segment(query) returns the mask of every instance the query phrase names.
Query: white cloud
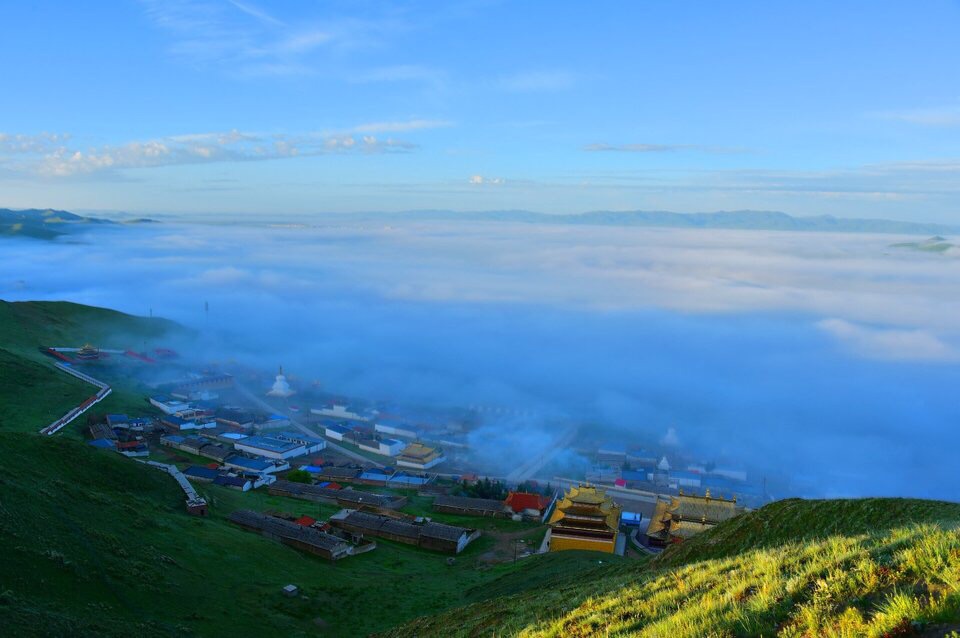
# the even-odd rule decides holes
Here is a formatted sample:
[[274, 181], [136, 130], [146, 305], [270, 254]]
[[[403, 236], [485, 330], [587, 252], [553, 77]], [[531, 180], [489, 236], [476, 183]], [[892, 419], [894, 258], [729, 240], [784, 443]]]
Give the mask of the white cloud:
[[28, 154], [52, 151], [70, 139], [70, 134], [42, 133], [34, 135], [18, 134], [11, 134], [0, 132], [0, 161], [4, 154]]
[[0, 134], [0, 163], [12, 164], [19, 174], [53, 178], [112, 173], [120, 170], [215, 162], [268, 160], [333, 153], [356, 152], [371, 154], [394, 152], [408, 152], [418, 147], [413, 142], [379, 137], [373, 132], [396, 130], [418, 130], [438, 123], [422, 120], [358, 126], [350, 133], [330, 134], [308, 133], [296, 135], [266, 134], [233, 131], [175, 135], [162, 138], [82, 149], [68, 145], [70, 137], [66, 135], [44, 135], [35, 136]]
[[405, 132], [430, 129], [443, 128], [453, 126], [452, 122], [444, 120], [412, 119], [413, 120], [376, 122], [363, 124], [353, 127], [352, 131], [358, 133], [376, 133]]
[[829, 334], [847, 348], [858, 355], [867, 358], [885, 360], [914, 361], [952, 362], [960, 361], [960, 352], [929, 331], [920, 329], [898, 329], [869, 327], [838, 318], [819, 320], [817, 327]]
[[506, 180], [504, 178], [496, 177], [487, 177], [477, 174], [471, 176], [469, 179], [469, 183], [476, 186], [491, 185], [500, 185], [504, 184]]

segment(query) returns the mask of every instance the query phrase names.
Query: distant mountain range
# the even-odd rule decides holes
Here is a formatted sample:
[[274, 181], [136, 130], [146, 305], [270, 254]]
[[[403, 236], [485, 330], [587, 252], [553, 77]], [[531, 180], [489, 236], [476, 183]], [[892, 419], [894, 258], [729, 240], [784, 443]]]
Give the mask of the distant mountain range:
[[[303, 217], [303, 222], [319, 219], [329, 219], [388, 223], [400, 221], [463, 221], [528, 223], [535, 224], [720, 229], [867, 233], [934, 235], [960, 234], [960, 226], [879, 219], [840, 218], [828, 215], [799, 217], [776, 211], [727, 211], [696, 213], [680, 213], [665, 211], [597, 211], [574, 214], [550, 214], [521, 210], [462, 212], [443, 210], [414, 210], [395, 213], [372, 212], [368, 213], [330, 213]], [[96, 224], [127, 224], [156, 223], [151, 219], [141, 218], [117, 222], [95, 217], [85, 217], [61, 210], [45, 209], [12, 210], [0, 208], [0, 235], [15, 235], [49, 239]], [[297, 219], [288, 215], [284, 220], [293, 222]], [[203, 220], [209, 221], [211, 216], [203, 216]]]
[[[40, 239], [51, 239], [94, 225], [112, 225], [116, 222], [97, 218], [81, 216], [67, 211], [51, 209], [28, 209], [22, 210], [0, 209], [0, 236], [15, 236], [30, 237]], [[153, 221], [148, 219], [137, 219], [123, 223], [147, 223]]]
[[404, 219], [447, 221], [464, 220], [607, 226], [763, 230], [878, 233], [935, 235], [960, 233], [960, 226], [879, 219], [838, 218], [830, 215], [795, 217], [782, 212], [745, 210], [698, 213], [678, 213], [666, 211], [598, 211], [566, 215], [547, 214], [521, 210], [478, 212], [459, 212], [439, 210], [425, 210], [400, 213], [367, 213], [368, 218], [377, 220]]

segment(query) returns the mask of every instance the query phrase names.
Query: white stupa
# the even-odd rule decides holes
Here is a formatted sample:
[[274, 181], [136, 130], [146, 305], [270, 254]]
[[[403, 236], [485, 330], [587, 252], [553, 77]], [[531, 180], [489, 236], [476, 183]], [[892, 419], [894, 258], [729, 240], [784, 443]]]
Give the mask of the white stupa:
[[286, 398], [296, 393], [291, 388], [283, 372], [282, 366], [280, 365], [279, 372], [271, 389], [267, 394], [269, 396], [284, 398]]

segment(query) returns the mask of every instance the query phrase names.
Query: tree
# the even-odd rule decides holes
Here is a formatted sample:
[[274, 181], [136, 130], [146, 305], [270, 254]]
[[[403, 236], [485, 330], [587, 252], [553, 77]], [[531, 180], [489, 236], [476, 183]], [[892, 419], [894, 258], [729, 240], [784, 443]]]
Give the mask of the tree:
[[291, 470], [285, 477], [288, 481], [300, 483], [311, 484], [312, 482], [312, 475], [308, 472], [301, 469]]

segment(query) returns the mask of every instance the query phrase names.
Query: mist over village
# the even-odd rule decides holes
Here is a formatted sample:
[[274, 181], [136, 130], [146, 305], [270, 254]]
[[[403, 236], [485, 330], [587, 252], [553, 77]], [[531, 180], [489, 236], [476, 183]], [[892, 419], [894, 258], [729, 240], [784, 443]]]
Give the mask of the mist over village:
[[960, 105], [953, 80], [960, 61], [960, 4], [943, 0], [918, 3], [551, 3], [486, 0], [280, 3], [267, 0], [129, 0], [95, 4], [42, 0], [0, 9], [0, 196], [0, 636], [605, 637], [960, 638]]

